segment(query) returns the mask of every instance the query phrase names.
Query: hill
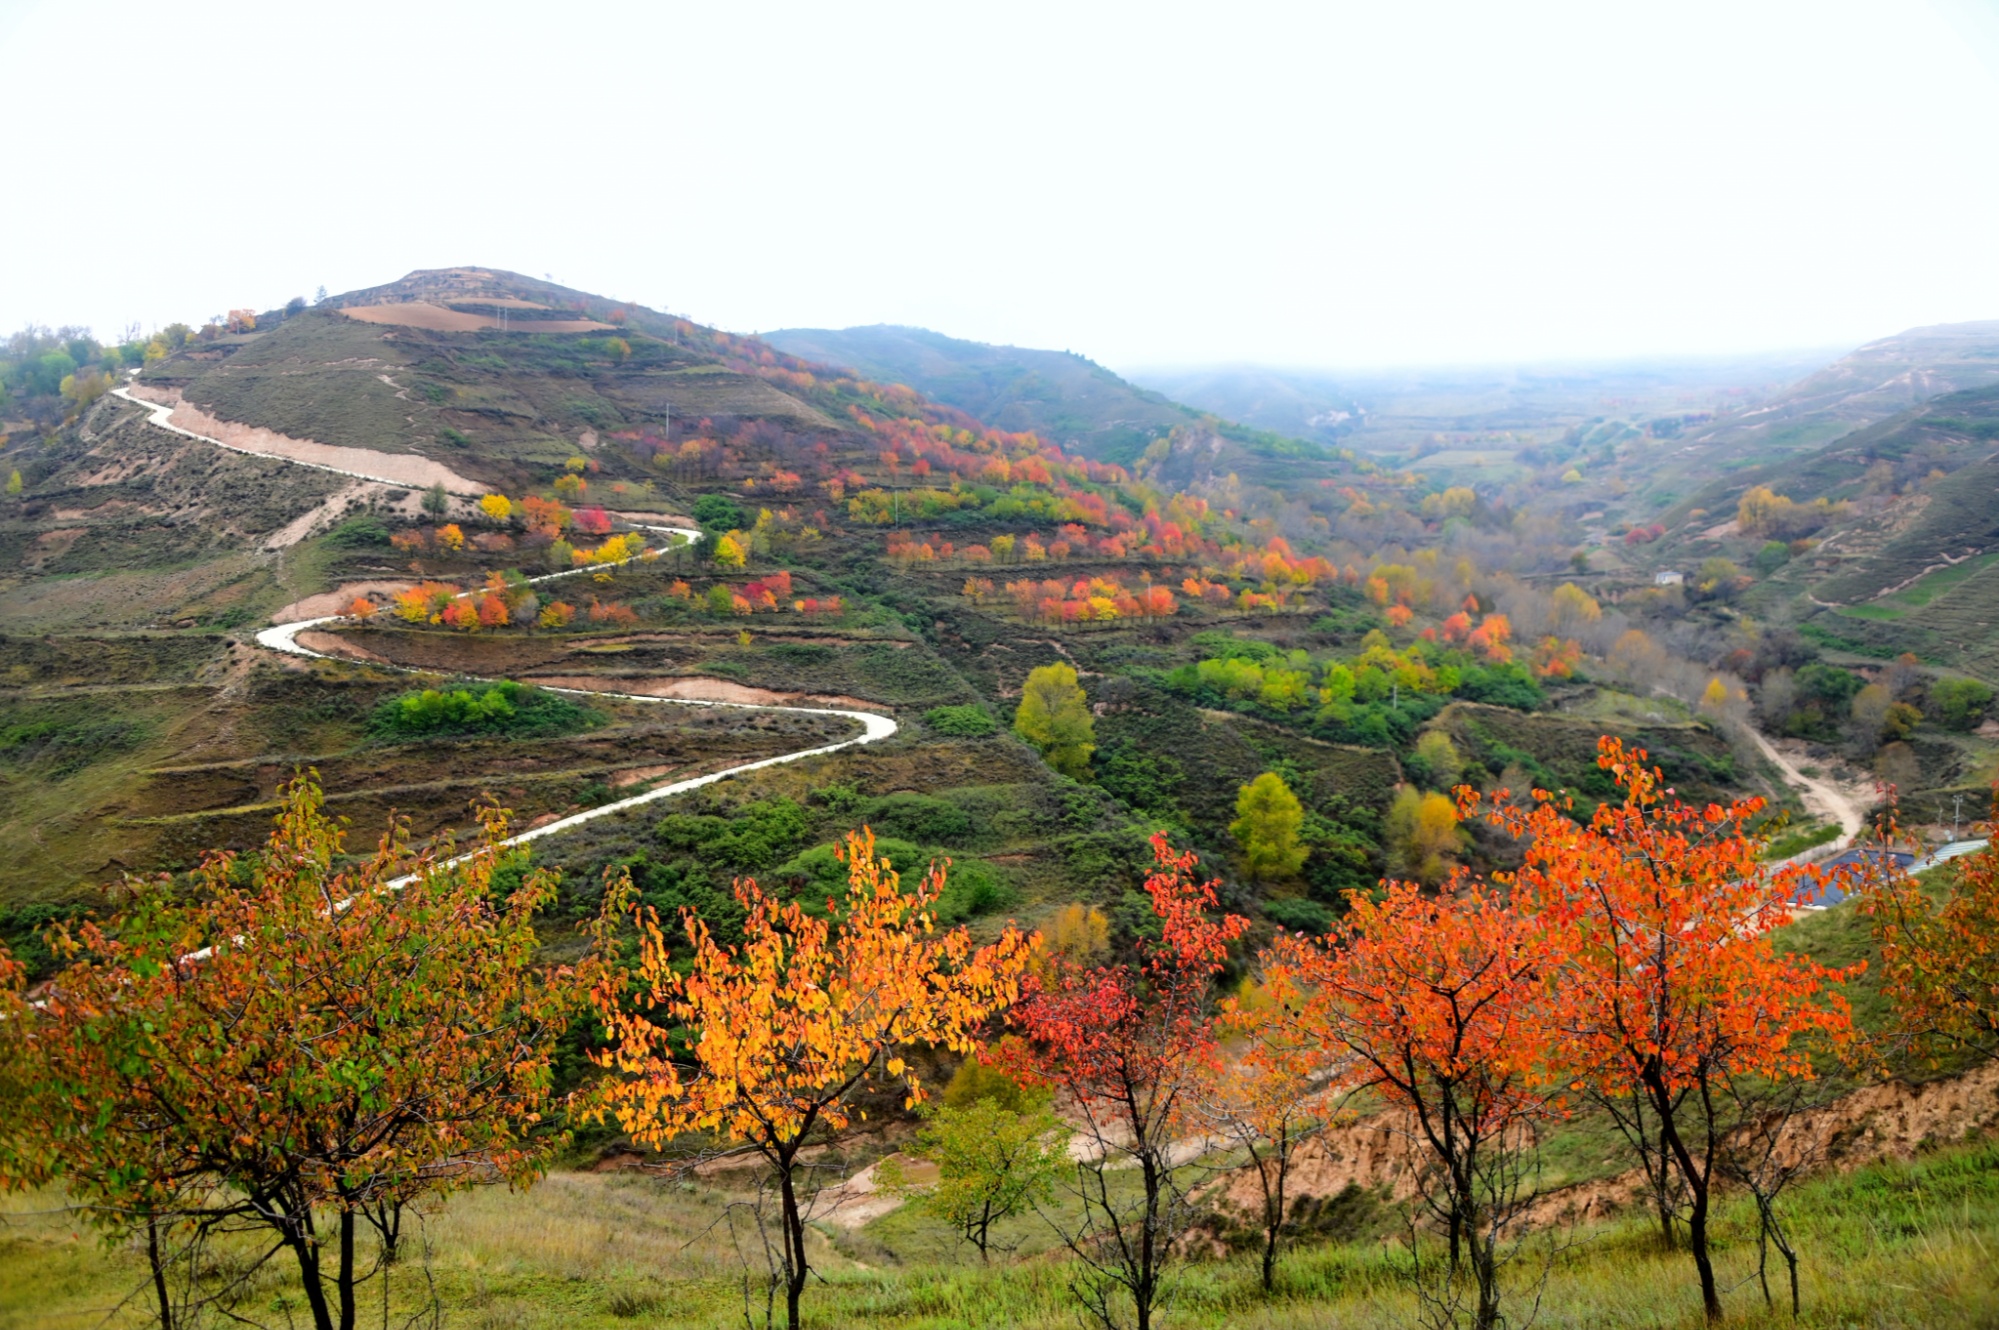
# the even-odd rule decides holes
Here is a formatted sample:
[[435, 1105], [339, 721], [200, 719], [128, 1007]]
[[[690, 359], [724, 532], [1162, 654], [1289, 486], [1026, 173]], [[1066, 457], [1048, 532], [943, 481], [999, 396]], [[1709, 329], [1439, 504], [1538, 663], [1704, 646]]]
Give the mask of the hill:
[[977, 343], [910, 326], [878, 325], [840, 330], [788, 329], [762, 334], [762, 341], [801, 358], [844, 367], [873, 380], [905, 384], [998, 428], [1030, 431], [1096, 459], [1131, 465], [1153, 440], [1201, 419], [1201, 413], [1135, 386], [1079, 354]]
[[1133, 384], [1079, 354], [971, 342], [918, 328], [880, 325], [839, 330], [796, 329], [764, 334], [763, 341], [795, 355], [847, 368], [868, 378], [905, 385], [1000, 428], [1031, 431], [1081, 455], [1123, 465], [1178, 486], [1234, 473], [1259, 483], [1291, 484], [1302, 478], [1351, 477], [1351, 459], [1309, 442], [1309, 436], [1246, 426], [1224, 416], [1191, 408]]

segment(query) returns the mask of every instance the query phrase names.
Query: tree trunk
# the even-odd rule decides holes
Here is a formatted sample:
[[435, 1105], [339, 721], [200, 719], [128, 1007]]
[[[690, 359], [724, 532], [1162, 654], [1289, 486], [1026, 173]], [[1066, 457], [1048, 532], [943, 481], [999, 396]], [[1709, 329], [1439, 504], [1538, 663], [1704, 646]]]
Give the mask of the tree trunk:
[[1158, 1219], [1159, 1197], [1162, 1183], [1158, 1162], [1148, 1148], [1141, 1156], [1145, 1190], [1145, 1208], [1138, 1255], [1138, 1269], [1134, 1272], [1133, 1291], [1135, 1307], [1135, 1330], [1150, 1330], [1153, 1292], [1155, 1254], [1154, 1241]]
[[355, 1302], [355, 1219], [352, 1207], [342, 1208], [339, 1217], [339, 1235], [340, 1245], [337, 1287], [340, 1307], [340, 1330], [355, 1330], [357, 1309]]
[[1499, 1312], [1500, 1297], [1496, 1253], [1491, 1240], [1481, 1241], [1475, 1234], [1472, 1239], [1474, 1272], [1478, 1291], [1478, 1303], [1474, 1330], [1493, 1330], [1502, 1324]]
[[158, 1299], [161, 1330], [174, 1330], [173, 1308], [159, 1242], [157, 1214], [149, 1212], [147, 1218], [148, 1255], [154, 1290]]
[[804, 1231], [794, 1183], [792, 1159], [787, 1156], [779, 1166], [782, 1219], [784, 1234], [787, 1326], [789, 1330], [800, 1330], [800, 1302], [807, 1275]]
[[1707, 1223], [1709, 1200], [1708, 1176], [1696, 1166], [1673, 1118], [1670, 1100], [1656, 1066], [1650, 1066], [1644, 1073], [1646, 1083], [1653, 1093], [1654, 1105], [1661, 1115], [1661, 1139], [1670, 1151], [1688, 1188], [1691, 1200], [1688, 1228], [1689, 1247], [1699, 1276], [1706, 1319], [1712, 1324], [1721, 1321], [1722, 1313], [1708, 1242]]
[[335, 1330], [335, 1322], [321, 1280], [321, 1263], [316, 1236], [311, 1229], [309, 1213], [302, 1221], [286, 1221], [285, 1232], [286, 1241], [292, 1248], [300, 1268], [302, 1286], [315, 1330]]
[[1267, 1202], [1267, 1228], [1265, 1249], [1262, 1262], [1262, 1286], [1266, 1296], [1274, 1292], [1274, 1273], [1285, 1210], [1285, 1185], [1288, 1159], [1286, 1150], [1280, 1142], [1276, 1159], [1277, 1172], [1274, 1185], [1274, 1194]]

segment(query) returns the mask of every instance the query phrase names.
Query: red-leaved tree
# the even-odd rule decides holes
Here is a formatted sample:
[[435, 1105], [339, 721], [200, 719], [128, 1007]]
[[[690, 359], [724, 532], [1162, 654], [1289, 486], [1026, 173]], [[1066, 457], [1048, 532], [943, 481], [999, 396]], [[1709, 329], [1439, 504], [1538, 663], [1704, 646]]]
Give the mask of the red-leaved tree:
[[[1211, 988], [1232, 943], [1248, 925], [1240, 915], [1214, 916], [1217, 882], [1194, 879], [1195, 855], [1173, 851], [1163, 833], [1152, 838], [1157, 867], [1145, 884], [1162, 927], [1160, 939], [1143, 943], [1140, 963], [1085, 968], [1057, 958], [1031, 986], [1010, 1019], [1023, 1038], [1004, 1045], [999, 1055], [1020, 1078], [1051, 1087], [1079, 1120], [1081, 1152], [1074, 1185], [1084, 1218], [1060, 1232], [1077, 1262], [1073, 1288], [1090, 1316], [1110, 1330], [1122, 1324], [1126, 1299], [1136, 1330], [1149, 1330], [1162, 1290], [1162, 1275], [1192, 1216], [1175, 1148], [1217, 1059]], [[1115, 1178], [1125, 1168], [1135, 1172], [1140, 1186], [1133, 1192]]]
[[1457, 881], [1442, 897], [1429, 897], [1414, 883], [1392, 883], [1381, 901], [1351, 892], [1349, 914], [1326, 940], [1281, 935], [1264, 955], [1265, 983], [1280, 996], [1281, 1019], [1317, 1045], [1348, 1087], [1372, 1089], [1408, 1116], [1419, 1160], [1417, 1191], [1448, 1237], [1449, 1261], [1437, 1280], [1421, 1280], [1418, 1288], [1437, 1324], [1455, 1324], [1466, 1292], [1475, 1295], [1474, 1325], [1483, 1330], [1500, 1324], [1499, 1272], [1506, 1259], [1508, 1233], [1531, 1198], [1537, 1127], [1551, 1112], [1540, 1086], [1548, 1048], [1548, 997], [1544, 982], [1549, 958], [1540, 927], [1482, 890]]
[[1696, 807], [1677, 800], [1643, 750], [1608, 736], [1600, 740], [1599, 765], [1614, 776], [1622, 797], [1603, 801], [1587, 823], [1579, 823], [1546, 791], [1535, 791], [1532, 806], [1497, 805], [1488, 818], [1524, 842], [1526, 859], [1513, 882], [1515, 907], [1530, 914], [1557, 958], [1550, 971], [1553, 1053], [1567, 1081], [1609, 1095], [1641, 1094], [1653, 1112], [1661, 1144], [1685, 1191], [1689, 1242], [1709, 1320], [1722, 1315], [1707, 1231], [1712, 1188], [1731, 1124], [1723, 1102], [1729, 1083], [1751, 1076], [1772, 1082], [1813, 1076], [1812, 1050], [1848, 1041], [1852, 1029], [1847, 1002], [1832, 988], [1859, 971], [1828, 969], [1801, 955], [1779, 952], [1770, 936], [1821, 878], [1813, 869], [1771, 867], [1761, 859], [1766, 840], [1749, 830], [1761, 799]]

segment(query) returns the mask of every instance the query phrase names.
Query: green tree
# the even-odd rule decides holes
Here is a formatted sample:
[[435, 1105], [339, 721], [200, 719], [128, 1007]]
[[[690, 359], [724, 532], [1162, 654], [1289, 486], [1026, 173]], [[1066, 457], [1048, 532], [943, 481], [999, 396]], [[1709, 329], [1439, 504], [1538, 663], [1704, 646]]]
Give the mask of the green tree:
[[1463, 760], [1448, 734], [1442, 730], [1429, 730], [1420, 735], [1413, 754], [1428, 770], [1433, 781], [1444, 789], [1450, 789], [1458, 784], [1463, 773]]
[[1929, 689], [1929, 700], [1941, 723], [1948, 728], [1963, 731], [1974, 729], [1983, 719], [1993, 700], [1994, 690], [1977, 680], [1966, 678], [1939, 679]]
[[911, 1154], [938, 1167], [937, 1182], [922, 1190], [902, 1170], [899, 1159], [891, 1157], [878, 1166], [876, 1176], [884, 1192], [913, 1196], [917, 1208], [946, 1224], [978, 1251], [982, 1263], [990, 1263], [995, 1224], [1051, 1197], [1055, 1180], [1068, 1166], [1068, 1131], [1049, 1110], [1049, 1092], [1023, 1089], [1008, 1076], [981, 1077], [1005, 1082], [1001, 1092], [957, 1106], [949, 1101], [924, 1109], [930, 1120], [920, 1132]]
[[1295, 877], [1310, 851], [1299, 841], [1304, 815], [1300, 802], [1277, 772], [1265, 772], [1240, 788], [1236, 805], [1237, 818], [1228, 829], [1243, 850], [1247, 875], [1253, 881], [1263, 883]]
[[449, 498], [441, 482], [430, 487], [425, 493], [421, 501], [421, 505], [424, 511], [434, 517], [442, 517], [448, 509]]
[[1026, 679], [1014, 722], [1015, 733], [1037, 748], [1052, 768], [1081, 781], [1088, 776], [1090, 759], [1094, 751], [1094, 719], [1074, 668], [1063, 661], [1033, 669]]
[[16, 469], [11, 471], [6, 482], [6, 492], [9, 497], [17, 497], [23, 492], [23, 481], [20, 471]]

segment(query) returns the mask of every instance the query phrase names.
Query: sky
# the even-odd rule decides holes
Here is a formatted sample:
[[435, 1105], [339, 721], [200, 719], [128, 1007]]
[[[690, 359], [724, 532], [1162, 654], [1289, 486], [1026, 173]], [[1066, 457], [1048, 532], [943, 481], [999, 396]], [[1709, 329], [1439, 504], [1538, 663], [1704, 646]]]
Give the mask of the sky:
[[0, 0], [0, 104], [10, 125], [0, 216], [0, 326], [82, 324], [109, 334], [387, 282], [417, 268], [471, 264], [513, 269], [740, 332], [902, 322], [979, 340], [1074, 350], [1119, 369], [1241, 362], [1324, 368], [1691, 356], [1858, 343], [1923, 324], [1999, 316], [1999, 0], [1847, 0], [1603, 3], [1037, 4], [328, 4], [72, 5]]

